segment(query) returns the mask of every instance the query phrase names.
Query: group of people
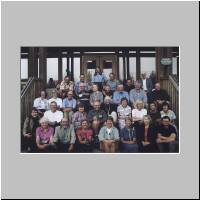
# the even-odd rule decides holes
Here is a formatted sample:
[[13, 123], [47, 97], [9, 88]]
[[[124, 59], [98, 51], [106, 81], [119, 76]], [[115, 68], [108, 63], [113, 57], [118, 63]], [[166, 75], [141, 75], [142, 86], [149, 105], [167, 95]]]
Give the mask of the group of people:
[[23, 128], [22, 140], [22, 144], [24, 151], [29, 152], [91, 152], [98, 152], [113, 153], [118, 152], [129, 153], [146, 152], [150, 153], [161, 152], [177, 152], [178, 138], [178, 130], [175, 113], [170, 108], [170, 99], [166, 91], [162, 89], [159, 82], [153, 82], [152, 78], [147, 78], [145, 73], [141, 75], [141, 79], [133, 82], [131, 78], [124, 83], [116, 79], [114, 73], [110, 73], [108, 79], [100, 68], [96, 68], [94, 76], [92, 78], [91, 82], [87, 82], [84, 74], [80, 74], [80, 81], [74, 83], [67, 75], [60, 84], [56, 85], [51, 98], [47, 99], [45, 91], [41, 92], [40, 97], [36, 98], [33, 103], [33, 108], [29, 116], [25, 120]]

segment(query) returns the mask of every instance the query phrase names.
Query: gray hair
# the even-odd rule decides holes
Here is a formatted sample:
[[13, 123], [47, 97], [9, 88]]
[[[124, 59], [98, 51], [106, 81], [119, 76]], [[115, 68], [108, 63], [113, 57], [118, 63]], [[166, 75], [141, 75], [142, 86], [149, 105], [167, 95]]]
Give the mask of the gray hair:
[[40, 119], [40, 124], [45, 122], [49, 123], [49, 120], [47, 118], [43, 117]]

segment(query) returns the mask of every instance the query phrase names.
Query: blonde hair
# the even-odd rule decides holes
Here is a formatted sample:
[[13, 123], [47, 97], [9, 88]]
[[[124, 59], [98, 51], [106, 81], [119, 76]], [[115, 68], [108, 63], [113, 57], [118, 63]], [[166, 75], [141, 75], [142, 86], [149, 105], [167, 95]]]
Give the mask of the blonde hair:
[[136, 109], [138, 109], [138, 104], [142, 104], [142, 108], [144, 108], [144, 102], [140, 100], [137, 100], [137, 101], [133, 103], [133, 107]]
[[152, 122], [152, 120], [150, 115], [144, 115], [142, 120], [144, 124], [144, 118], [148, 118], [150, 122], [148, 123], [151, 124]]

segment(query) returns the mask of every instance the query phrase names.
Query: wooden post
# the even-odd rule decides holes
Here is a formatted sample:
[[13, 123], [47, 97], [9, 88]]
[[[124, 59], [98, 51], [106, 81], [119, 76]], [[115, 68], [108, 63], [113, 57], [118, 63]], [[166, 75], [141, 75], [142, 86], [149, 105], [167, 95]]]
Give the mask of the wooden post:
[[41, 78], [44, 82], [45, 86], [47, 82], [47, 67], [46, 52], [46, 48], [44, 47], [40, 47], [39, 50], [39, 78]]
[[141, 69], [140, 55], [140, 51], [138, 50], [136, 50], [136, 80], [140, 79]]
[[28, 61], [28, 77], [34, 77], [38, 78], [38, 61], [37, 48], [35, 47], [31, 47], [29, 48]]
[[124, 81], [126, 78], [126, 61], [125, 52], [123, 52], [123, 73]]
[[63, 76], [62, 65], [62, 52], [60, 47], [59, 51], [58, 60], [58, 80], [63, 80]]
[[127, 78], [130, 78], [130, 74], [129, 63], [129, 51], [126, 52], [127, 60]]
[[74, 81], [74, 58], [72, 53], [71, 60], [71, 80]]
[[156, 71], [157, 81], [160, 82], [160, 76], [161, 62], [161, 55], [162, 51], [160, 47], [156, 47], [155, 50], [156, 48]]

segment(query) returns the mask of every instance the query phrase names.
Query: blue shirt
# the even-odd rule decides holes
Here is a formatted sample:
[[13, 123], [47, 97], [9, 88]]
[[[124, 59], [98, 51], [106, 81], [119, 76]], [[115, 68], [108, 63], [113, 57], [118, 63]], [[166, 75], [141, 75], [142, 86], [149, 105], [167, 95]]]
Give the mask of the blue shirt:
[[76, 93], [79, 93], [80, 91], [80, 83], [84, 83], [85, 87], [85, 91], [88, 91], [89, 89], [88, 83], [84, 82], [81, 82], [79, 81], [75, 84], [74, 89]]
[[65, 98], [63, 101], [63, 108], [70, 108], [75, 109], [76, 107], [76, 101], [73, 97], [70, 101], [68, 98]]
[[128, 92], [124, 91], [120, 92], [116, 91], [117, 92], [114, 92], [113, 98], [113, 102], [116, 104], [120, 104], [122, 98], [126, 97], [125, 98], [129, 101], [129, 97]]
[[117, 80], [113, 80], [115, 81], [108, 80], [106, 84], [109, 85], [111, 90], [114, 91], [116, 90], [117, 86], [120, 82]]
[[106, 76], [104, 76], [106, 75], [102, 73], [101, 75], [99, 74], [93, 76], [92, 78], [92, 82], [103, 82], [107, 80]]

